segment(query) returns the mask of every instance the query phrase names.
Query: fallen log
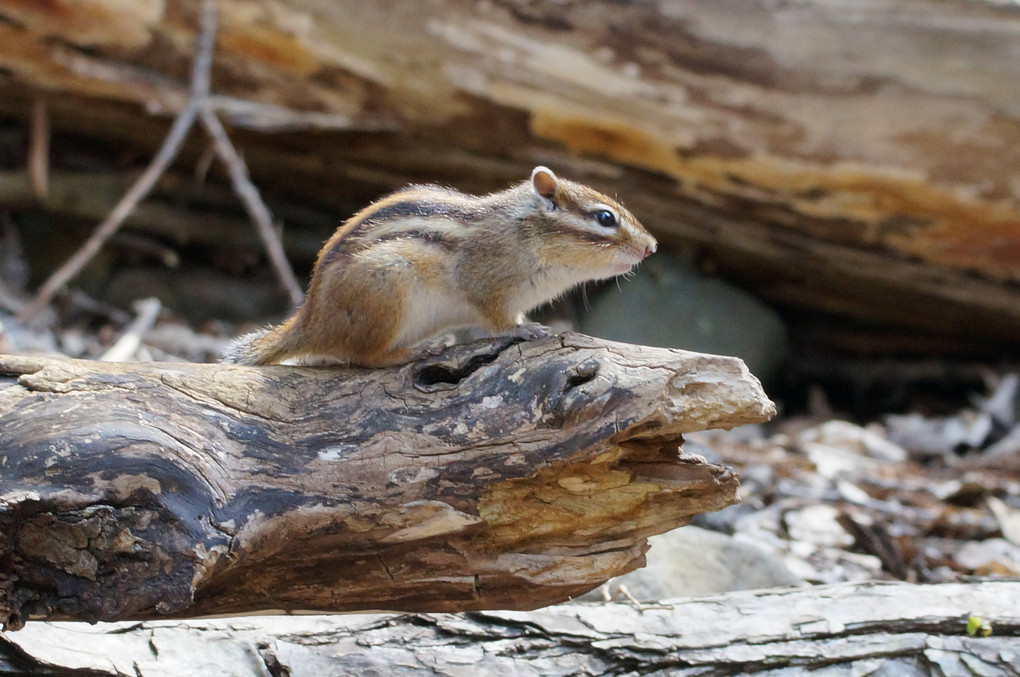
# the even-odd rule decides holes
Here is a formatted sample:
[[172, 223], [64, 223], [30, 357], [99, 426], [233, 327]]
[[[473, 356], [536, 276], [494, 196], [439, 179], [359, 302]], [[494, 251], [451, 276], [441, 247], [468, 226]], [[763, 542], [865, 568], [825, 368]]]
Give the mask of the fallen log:
[[118, 364], [0, 355], [0, 620], [13, 629], [32, 619], [105, 621], [277, 611], [528, 609], [563, 601], [642, 564], [647, 537], [686, 524], [691, 516], [736, 502], [737, 480], [729, 470], [677, 452], [684, 432], [767, 420], [775, 409], [739, 359], [605, 342], [575, 334], [527, 342], [503, 337], [450, 348], [441, 355], [387, 370], [172, 364]]
[[[0, 665], [9, 674], [59, 674], [53, 666], [88, 675], [218, 675], [242, 677], [315, 674], [463, 675], [468, 664], [475, 675], [579, 675], [648, 674], [690, 675], [809, 674], [815, 675], [886, 674], [926, 675], [1015, 674], [1020, 670], [1020, 655], [1016, 650], [1020, 619], [1016, 602], [1020, 581], [985, 582], [930, 585], [870, 582], [784, 590], [745, 591], [636, 608], [626, 604], [565, 604], [533, 612], [489, 611], [467, 614], [372, 615], [226, 619], [91, 626], [63, 623], [39, 623], [0, 639]], [[971, 614], [980, 614], [988, 634], [966, 632]]]

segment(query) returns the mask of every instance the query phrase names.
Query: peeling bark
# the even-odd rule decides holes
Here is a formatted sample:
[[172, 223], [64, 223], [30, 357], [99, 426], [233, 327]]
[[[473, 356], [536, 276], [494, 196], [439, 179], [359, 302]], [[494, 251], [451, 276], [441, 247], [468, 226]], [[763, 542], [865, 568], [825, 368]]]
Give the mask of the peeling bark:
[[686, 524], [692, 515], [734, 503], [737, 481], [729, 470], [677, 452], [684, 432], [767, 420], [775, 409], [738, 359], [616, 344], [572, 334], [532, 342], [496, 339], [451, 348], [440, 356], [388, 370], [331, 369], [183, 364], [115, 364], [0, 355], [0, 526], [0, 612], [12, 629], [31, 619], [117, 620], [246, 613], [262, 610], [396, 610], [445, 611], [493, 608], [533, 608], [574, 597], [614, 576], [642, 565], [647, 537]]

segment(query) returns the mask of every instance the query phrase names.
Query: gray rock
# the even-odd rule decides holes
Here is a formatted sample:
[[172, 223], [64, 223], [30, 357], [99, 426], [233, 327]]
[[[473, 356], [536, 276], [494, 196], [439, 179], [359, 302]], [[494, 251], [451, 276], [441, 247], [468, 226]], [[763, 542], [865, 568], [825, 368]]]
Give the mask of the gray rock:
[[[792, 573], [779, 557], [747, 541], [693, 526], [687, 526], [651, 538], [646, 567], [609, 581], [609, 592], [615, 596], [622, 584], [639, 601], [646, 602], [683, 597], [694, 597], [739, 590], [804, 585], [804, 581]], [[581, 599], [602, 599], [600, 591], [596, 590]]]
[[585, 333], [616, 341], [741, 357], [756, 376], [767, 381], [779, 366], [786, 348], [786, 330], [776, 312], [746, 292], [718, 278], [705, 277], [694, 270], [680, 257], [661, 252], [642, 264], [633, 279], [621, 281], [619, 285], [608, 285], [592, 300], [590, 310], [580, 320], [580, 329]]

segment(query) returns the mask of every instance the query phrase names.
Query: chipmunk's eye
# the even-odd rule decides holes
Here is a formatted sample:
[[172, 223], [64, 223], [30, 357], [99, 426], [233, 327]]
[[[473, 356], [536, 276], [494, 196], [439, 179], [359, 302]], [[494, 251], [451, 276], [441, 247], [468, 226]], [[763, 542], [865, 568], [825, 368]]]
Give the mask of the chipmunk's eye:
[[603, 227], [612, 228], [616, 227], [618, 224], [616, 215], [612, 212], [608, 210], [598, 210], [593, 213], [592, 216], [597, 223]]

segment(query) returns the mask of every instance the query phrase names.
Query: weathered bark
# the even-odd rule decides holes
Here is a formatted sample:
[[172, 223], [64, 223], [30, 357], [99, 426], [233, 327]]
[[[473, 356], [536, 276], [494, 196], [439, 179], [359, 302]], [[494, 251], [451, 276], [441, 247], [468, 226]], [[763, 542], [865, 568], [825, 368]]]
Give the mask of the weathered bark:
[[[174, 623], [163, 621], [92, 627], [66, 623], [36, 624], [0, 640], [0, 665], [14, 674], [37, 674], [47, 664], [68, 670], [95, 669], [95, 677], [111, 674], [158, 675], [214, 674], [228, 676], [360, 674], [435, 675], [481, 675], [681, 675], [811, 674], [819, 677], [852, 674], [962, 675], [1016, 674], [1020, 669], [1020, 614], [1016, 603], [1020, 590], [1017, 581], [923, 586], [906, 584], [849, 584], [780, 591], [748, 591], [671, 603], [639, 610], [624, 604], [587, 605], [567, 604], [528, 613], [495, 611], [458, 615], [438, 614], [222, 619]], [[979, 614], [991, 624], [991, 636], [968, 636], [965, 630], [969, 613]]]
[[182, 364], [114, 364], [0, 355], [0, 540], [0, 619], [13, 628], [30, 619], [114, 620], [244, 613], [260, 610], [455, 610], [538, 607], [581, 594], [612, 576], [642, 566], [647, 537], [685, 524], [692, 515], [734, 503], [737, 481], [729, 470], [677, 453], [683, 432], [766, 420], [775, 410], [739, 359], [614, 344], [571, 334], [523, 343], [507, 338], [453, 347], [441, 355], [387, 371]]
[[[235, 100], [224, 113], [235, 126], [254, 130], [287, 129], [311, 134], [238, 134], [257, 181], [355, 208], [408, 180], [441, 181], [471, 191], [495, 190], [521, 178], [539, 161], [620, 196], [666, 244], [697, 247], [722, 271], [778, 302], [884, 327], [884, 340], [863, 346], [912, 349], [1001, 349], [1020, 339], [1020, 111], [1019, 15], [1007, 3], [882, 0], [862, 3], [735, 1], [520, 3], [435, 0], [420, 3], [253, 0], [223, 3], [213, 89]], [[0, 2], [0, 64], [7, 82], [0, 112], [25, 116], [38, 95], [48, 98], [55, 127], [152, 149], [166, 129], [168, 116], [183, 106], [197, 2]], [[842, 334], [842, 343], [870, 340], [867, 334]]]

